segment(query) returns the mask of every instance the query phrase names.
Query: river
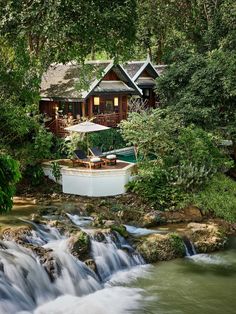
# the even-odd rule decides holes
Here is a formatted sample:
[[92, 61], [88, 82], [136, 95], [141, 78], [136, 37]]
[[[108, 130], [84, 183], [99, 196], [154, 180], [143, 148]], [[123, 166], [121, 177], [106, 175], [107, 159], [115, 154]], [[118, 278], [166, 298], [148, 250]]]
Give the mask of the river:
[[[90, 234], [91, 248], [91, 255], [97, 266], [97, 275], [83, 263], [70, 254], [67, 245], [68, 238], [59, 234], [56, 228], [50, 228], [35, 225], [35, 232], [26, 239], [31, 243], [52, 250], [53, 257], [59, 266], [58, 276], [54, 283], [50, 281], [46, 272], [33, 253], [11, 241], [0, 241], [0, 314], [126, 314], [130, 313], [141, 314], [230, 314], [236, 313], [236, 240], [232, 237], [229, 247], [225, 251], [212, 254], [199, 254], [167, 262], [161, 262], [154, 265], [146, 265], [140, 255], [118, 234], [116, 240], [113, 236], [107, 235], [105, 241], [100, 242]], [[68, 215], [74, 224], [81, 228], [81, 223], [86, 230], [89, 217], [81, 217]], [[137, 229], [130, 227], [133, 233], [148, 234], [148, 229]]]

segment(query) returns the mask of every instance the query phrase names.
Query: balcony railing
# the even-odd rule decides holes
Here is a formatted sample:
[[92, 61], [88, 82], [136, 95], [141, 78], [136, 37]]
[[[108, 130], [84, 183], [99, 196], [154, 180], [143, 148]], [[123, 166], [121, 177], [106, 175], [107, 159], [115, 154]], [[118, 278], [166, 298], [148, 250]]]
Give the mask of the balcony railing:
[[[65, 130], [65, 127], [69, 126], [69, 125], [78, 123], [81, 121], [76, 120], [72, 120], [70, 124], [66, 119], [61, 118], [57, 118], [52, 120], [45, 123], [46, 128], [48, 129], [59, 137], [65, 137], [70, 133]], [[103, 125], [109, 127], [117, 127], [117, 125], [122, 121], [120, 120], [126, 119], [127, 116], [126, 113], [113, 113], [109, 114], [103, 114], [95, 115], [93, 121], [95, 123]]]
[[117, 125], [122, 121], [120, 120], [126, 119], [126, 113], [112, 113], [110, 114], [103, 114], [95, 115], [94, 118], [93, 122], [99, 124], [109, 127], [117, 127]]

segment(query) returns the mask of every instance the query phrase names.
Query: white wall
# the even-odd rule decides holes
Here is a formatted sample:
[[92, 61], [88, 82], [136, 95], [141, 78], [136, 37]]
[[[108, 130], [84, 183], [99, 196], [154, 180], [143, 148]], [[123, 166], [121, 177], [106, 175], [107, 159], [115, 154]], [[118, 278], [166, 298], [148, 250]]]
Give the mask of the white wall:
[[[122, 194], [126, 192], [125, 186], [129, 181], [131, 177], [131, 171], [134, 165], [132, 164], [127, 164], [126, 168], [120, 169], [115, 169], [117, 168], [107, 170], [99, 169], [92, 169], [70, 168], [62, 166], [61, 170], [62, 176], [62, 184], [63, 192], [69, 194], [73, 194], [78, 195], [95, 197], [104, 196], [110, 196]], [[54, 180], [54, 177], [52, 175], [49, 163], [43, 167], [44, 172], [50, 179]]]

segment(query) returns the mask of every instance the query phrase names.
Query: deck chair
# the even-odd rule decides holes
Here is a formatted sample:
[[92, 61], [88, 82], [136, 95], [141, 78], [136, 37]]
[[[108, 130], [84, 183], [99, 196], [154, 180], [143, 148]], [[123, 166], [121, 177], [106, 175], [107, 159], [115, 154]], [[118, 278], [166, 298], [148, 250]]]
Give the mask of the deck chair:
[[117, 156], [114, 154], [105, 154], [97, 147], [91, 147], [93, 148], [89, 148], [89, 150], [92, 155], [92, 156], [101, 158], [106, 164], [111, 165], [116, 165], [117, 160]]
[[100, 168], [103, 162], [101, 159], [102, 158], [95, 157], [97, 158], [88, 158], [86, 154], [83, 150], [78, 149], [74, 151], [74, 155], [75, 157], [73, 160], [72, 158], [73, 166], [75, 166], [75, 164], [79, 164], [85, 166], [85, 167], [96, 168], [96, 167]]

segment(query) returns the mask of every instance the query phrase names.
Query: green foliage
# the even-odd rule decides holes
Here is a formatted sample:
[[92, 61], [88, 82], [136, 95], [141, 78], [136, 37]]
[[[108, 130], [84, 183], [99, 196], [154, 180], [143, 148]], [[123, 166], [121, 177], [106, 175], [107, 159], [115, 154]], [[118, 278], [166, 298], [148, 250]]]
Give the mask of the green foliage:
[[[236, 92], [236, 79], [234, 74], [236, 69], [236, 57], [234, 52], [214, 51], [205, 55], [196, 54], [190, 55], [182, 54], [169, 68], [157, 81], [157, 89], [160, 94], [163, 107], [167, 107], [172, 110], [172, 115], [181, 114], [186, 124], [193, 123], [206, 129], [223, 129], [227, 135], [227, 132], [233, 133], [235, 129], [236, 110], [235, 112]], [[232, 129], [230, 132], [230, 126]]]
[[58, 162], [54, 161], [52, 163], [51, 161], [52, 169], [52, 174], [56, 180], [57, 183], [60, 180], [61, 176], [61, 168]]
[[69, 138], [65, 139], [64, 144], [63, 151], [68, 158], [74, 158], [74, 151], [77, 149], [81, 149], [85, 151], [87, 151], [87, 140], [85, 137], [88, 135], [85, 135], [73, 132], [73, 133], [70, 134]]
[[47, 131], [44, 127], [40, 127], [35, 137], [34, 138], [33, 148], [32, 155], [34, 155], [36, 160], [37, 158], [38, 160], [43, 159], [48, 159], [52, 157], [51, 149], [52, 145], [52, 140], [53, 136], [52, 133]]
[[110, 129], [100, 132], [95, 132], [90, 134], [89, 137], [89, 143], [90, 147], [97, 147], [101, 148], [104, 152], [110, 150], [122, 148], [126, 146], [126, 144], [121, 135], [118, 129]]
[[37, 164], [33, 165], [28, 165], [24, 172], [23, 173], [23, 177], [29, 180], [30, 184], [33, 186], [38, 186], [43, 183], [44, 179], [44, 173], [41, 165], [40, 164]]
[[185, 255], [185, 248], [183, 240], [179, 234], [175, 233], [171, 233], [170, 236], [171, 241], [173, 246], [175, 250], [178, 255], [183, 256]]
[[72, 0], [65, 1], [57, 0], [46, 3], [42, 0], [32, 2], [14, 0], [4, 2], [0, 9], [0, 30], [11, 42], [15, 43], [21, 38], [27, 45], [31, 55], [41, 60], [43, 64], [47, 65], [53, 62], [64, 62], [76, 59], [83, 60], [93, 51], [107, 51], [110, 55], [123, 57], [129, 53], [130, 47], [135, 37], [136, 6], [136, 2], [131, 0], [122, 1], [106, 0], [95, 1], [87, 0], [82, 1]]
[[10, 210], [12, 207], [13, 202], [12, 199], [13, 196], [15, 191], [15, 184], [20, 180], [21, 174], [20, 176], [19, 166], [18, 162], [13, 159], [9, 156], [1, 154], [0, 155], [0, 213], [6, 212]]
[[213, 214], [217, 217], [219, 217], [231, 222], [236, 222], [236, 182], [228, 177], [222, 174], [216, 174], [199, 192], [188, 195], [182, 205], [183, 206], [190, 204], [193, 204], [200, 208], [201, 208], [202, 212], [208, 213], [208, 212]]
[[147, 51], [155, 63], [169, 63], [175, 60], [173, 51], [179, 48], [183, 48], [194, 53], [205, 53], [217, 49], [221, 49], [234, 51], [236, 47], [236, 12], [236, 5], [234, 0], [222, 0], [218, 1], [208, 0], [200, 0], [196, 1], [182, 0], [177, 1], [169, 0], [149, 0], [143, 1], [138, 1], [137, 48], [137, 56], [140, 56], [140, 50], [144, 57]]
[[139, 154], [146, 158], [150, 155], [154, 156], [159, 159], [166, 155], [167, 153], [172, 154], [175, 148], [175, 140], [178, 130], [181, 126], [181, 118], [177, 115], [173, 116], [169, 114], [169, 110], [156, 110], [156, 109], [149, 112], [142, 112], [142, 114], [134, 112], [129, 114], [128, 120], [124, 120], [120, 123], [121, 133], [123, 137], [128, 144], [135, 146], [138, 150]]
[[[129, 184], [130, 189], [142, 196], [153, 204], [159, 209], [163, 210], [176, 208], [189, 192], [196, 191], [218, 171], [225, 171], [229, 169], [232, 164], [217, 147], [217, 138], [203, 130], [192, 126], [184, 127], [180, 119], [167, 114], [168, 110], [155, 109], [151, 113], [141, 114], [131, 114], [128, 120], [121, 123], [121, 131], [125, 138], [133, 145], [137, 147], [139, 151], [147, 157], [151, 155], [156, 157], [153, 161], [147, 159], [139, 165], [139, 170], [137, 179]], [[142, 130], [141, 126], [145, 127]]]

